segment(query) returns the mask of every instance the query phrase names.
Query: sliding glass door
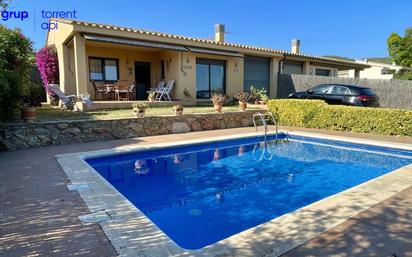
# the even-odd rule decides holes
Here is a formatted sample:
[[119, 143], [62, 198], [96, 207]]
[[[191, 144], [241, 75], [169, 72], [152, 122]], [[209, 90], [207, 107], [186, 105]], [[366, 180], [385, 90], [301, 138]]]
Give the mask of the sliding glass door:
[[198, 99], [205, 99], [210, 98], [213, 92], [225, 93], [225, 70], [226, 62], [221, 60], [199, 59], [198, 57], [196, 64], [196, 91], [197, 89], [196, 95]]

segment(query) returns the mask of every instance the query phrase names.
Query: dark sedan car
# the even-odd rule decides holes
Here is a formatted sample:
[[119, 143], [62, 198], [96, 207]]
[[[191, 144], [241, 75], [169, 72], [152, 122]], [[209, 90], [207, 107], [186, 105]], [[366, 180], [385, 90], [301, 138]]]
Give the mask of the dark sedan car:
[[379, 97], [368, 88], [358, 86], [354, 85], [336, 84], [321, 84], [303, 92], [297, 92], [289, 95], [288, 98], [309, 99], [320, 99], [324, 100], [329, 104], [337, 104], [346, 105], [361, 106], [374, 107], [379, 106]]

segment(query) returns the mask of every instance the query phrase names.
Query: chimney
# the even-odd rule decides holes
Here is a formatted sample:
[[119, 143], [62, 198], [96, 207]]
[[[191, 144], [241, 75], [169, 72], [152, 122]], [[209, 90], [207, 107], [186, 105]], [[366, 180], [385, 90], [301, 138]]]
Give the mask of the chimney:
[[217, 24], [214, 26], [215, 30], [215, 41], [218, 42], [224, 42], [225, 30], [225, 25], [221, 24]]
[[298, 39], [293, 39], [291, 42], [291, 52], [294, 54], [299, 54], [300, 52], [300, 40]]

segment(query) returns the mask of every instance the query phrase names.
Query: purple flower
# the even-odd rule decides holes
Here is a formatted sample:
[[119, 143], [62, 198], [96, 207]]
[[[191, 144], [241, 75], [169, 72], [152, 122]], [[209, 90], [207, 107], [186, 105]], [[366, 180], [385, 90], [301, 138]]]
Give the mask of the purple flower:
[[36, 54], [36, 63], [42, 79], [44, 87], [49, 96], [53, 96], [53, 93], [49, 90], [48, 85], [55, 83], [59, 83], [59, 78], [58, 59], [56, 49], [54, 45], [50, 45], [52, 46], [47, 46], [39, 50]]

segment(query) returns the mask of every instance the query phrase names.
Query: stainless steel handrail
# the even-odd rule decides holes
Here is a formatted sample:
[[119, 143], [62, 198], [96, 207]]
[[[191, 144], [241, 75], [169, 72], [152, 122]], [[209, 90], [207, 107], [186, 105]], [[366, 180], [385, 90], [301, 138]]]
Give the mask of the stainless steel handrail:
[[266, 141], [268, 129], [267, 121], [271, 121], [274, 123], [275, 127], [275, 135], [276, 141], [278, 138], [278, 125], [275, 118], [274, 117], [273, 113], [269, 112], [267, 112], [263, 114], [259, 112], [258, 112], [253, 115], [253, 122], [256, 132], [258, 131], [256, 120], [257, 116], [261, 120], [263, 127], [264, 125], [264, 140], [266, 144]]

